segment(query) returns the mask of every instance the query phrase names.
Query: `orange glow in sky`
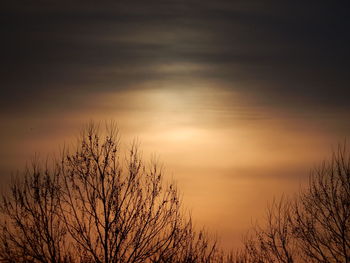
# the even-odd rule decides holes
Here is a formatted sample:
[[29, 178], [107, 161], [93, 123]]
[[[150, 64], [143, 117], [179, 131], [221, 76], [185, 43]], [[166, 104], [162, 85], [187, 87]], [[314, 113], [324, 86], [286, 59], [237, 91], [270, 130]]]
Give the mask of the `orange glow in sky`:
[[74, 143], [81, 127], [90, 120], [115, 120], [120, 128], [123, 150], [127, 148], [135, 137], [139, 140], [145, 161], [155, 154], [164, 165], [168, 180], [176, 180], [183, 197], [184, 206], [192, 215], [198, 227], [204, 226], [212, 232], [218, 235], [224, 248], [238, 247], [243, 234], [256, 220], [262, 219], [267, 204], [283, 193], [292, 195], [305, 180], [310, 169], [328, 156], [332, 147], [343, 134], [333, 125], [334, 119], [302, 119], [290, 114], [283, 117], [268, 108], [252, 107], [247, 99], [224, 89], [208, 87], [200, 89], [193, 87], [180, 89], [170, 87], [165, 89], [138, 89], [116, 93], [103, 94], [91, 100], [85, 110], [67, 114], [57, 115], [55, 119], [47, 118], [27, 120], [13, 119], [3, 132], [8, 139], [2, 151], [2, 166], [10, 170], [20, 169], [19, 163], [23, 166], [35, 153], [41, 153], [42, 158], [47, 153], [58, 153], [59, 148]]
[[74, 144], [83, 126], [90, 122], [115, 121], [120, 129], [122, 149], [127, 150], [135, 137], [139, 142], [146, 162], [155, 154], [164, 165], [167, 179], [176, 181], [183, 196], [183, 203], [198, 228], [204, 227], [219, 238], [224, 248], [239, 247], [242, 236], [256, 220], [263, 220], [267, 204], [282, 194], [293, 195], [306, 181], [310, 170], [329, 157], [333, 149], [350, 135], [349, 72], [350, 21], [348, 11], [340, 1], [307, 1], [179, 0], [130, 0], [124, 1], [1, 1], [1, 19], [0, 120], [0, 188], [7, 189], [11, 174], [21, 170], [37, 154], [44, 160], [48, 154], [59, 154], [61, 148]]

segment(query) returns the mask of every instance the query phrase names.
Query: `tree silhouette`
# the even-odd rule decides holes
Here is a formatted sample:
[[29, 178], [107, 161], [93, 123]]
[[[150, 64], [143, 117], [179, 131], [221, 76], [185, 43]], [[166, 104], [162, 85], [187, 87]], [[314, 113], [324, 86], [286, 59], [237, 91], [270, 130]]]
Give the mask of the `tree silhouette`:
[[304, 262], [331, 263], [350, 263], [350, 155], [345, 145], [339, 146], [338, 151], [334, 153], [331, 161], [325, 162], [310, 174], [308, 187], [300, 191], [299, 195], [292, 201], [283, 198], [273, 204], [267, 211], [267, 223], [264, 227], [256, 226], [252, 229], [252, 234], [248, 235], [244, 242], [244, 249], [238, 254], [237, 262], [253, 263], [276, 262], [281, 263]]
[[308, 187], [300, 196], [294, 207], [294, 212], [292, 220], [294, 231], [294, 235], [297, 240], [307, 262], [324, 262], [328, 263], [339, 262], [346, 263], [350, 262], [350, 155], [345, 145], [339, 146], [338, 151], [334, 153], [331, 161], [325, 162], [319, 168], [314, 170], [311, 174]]
[[66, 262], [70, 260], [69, 251], [66, 242], [66, 229], [59, 214], [59, 203], [60, 191], [58, 179], [59, 170], [53, 170], [51, 174], [48, 169], [41, 169], [36, 161], [31, 168], [26, 169], [23, 177], [12, 182], [11, 187], [11, 191], [9, 196], [3, 195], [1, 206], [0, 206], [2, 215], [1, 220], [0, 247], [0, 258], [2, 262]]
[[279, 201], [274, 200], [272, 204], [268, 209], [266, 215], [266, 223], [264, 227], [257, 225], [247, 235], [244, 241], [245, 249], [244, 254], [242, 255], [246, 262], [259, 263], [270, 262], [291, 263], [296, 262], [296, 243], [292, 233], [293, 229], [290, 219], [291, 203], [286, 198], [282, 197]]
[[210, 241], [204, 231], [196, 232], [193, 227], [191, 219], [184, 215], [176, 185], [163, 183], [163, 173], [158, 164], [153, 160], [147, 168], [143, 163], [136, 144], [132, 145], [128, 155], [125, 159], [121, 159], [117, 127], [112, 124], [107, 127], [104, 138], [96, 125], [91, 124], [84, 131], [80, 137], [78, 145], [74, 153], [64, 151], [60, 160], [56, 160], [51, 167], [47, 166], [43, 171], [35, 161], [32, 169], [28, 169], [23, 180], [13, 181], [10, 196], [4, 195], [1, 206], [2, 217], [1, 226], [2, 226], [0, 252], [0, 259], [5, 262], [97, 262], [101, 263], [118, 262], [212, 262], [222, 260], [222, 254], [218, 251], [215, 241]]

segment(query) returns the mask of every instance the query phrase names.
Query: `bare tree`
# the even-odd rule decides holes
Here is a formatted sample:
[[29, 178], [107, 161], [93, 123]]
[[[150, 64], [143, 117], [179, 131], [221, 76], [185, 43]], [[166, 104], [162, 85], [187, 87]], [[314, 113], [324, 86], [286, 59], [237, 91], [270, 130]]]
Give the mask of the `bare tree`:
[[39, 165], [35, 164], [34, 169], [27, 172], [24, 180], [15, 181], [12, 186], [12, 193], [8, 196], [3, 196], [1, 211], [3, 215], [0, 251], [0, 260], [7, 262], [93, 262], [101, 263], [120, 262], [218, 262], [224, 258], [214, 242], [212, 242], [204, 231], [195, 232], [190, 217], [185, 216], [179, 198], [178, 190], [175, 185], [163, 183], [163, 171], [154, 160], [147, 166], [143, 163], [136, 144], [132, 145], [128, 155], [124, 160], [120, 155], [118, 131], [114, 124], [107, 127], [105, 135], [101, 135], [98, 126], [92, 124], [85, 129], [74, 152], [64, 151], [60, 160], [53, 163], [52, 167], [40, 172]]
[[177, 246], [181, 239], [177, 237], [182, 235], [187, 224], [182, 219], [177, 191], [175, 186], [171, 184], [166, 187], [162, 186], [162, 172], [155, 163], [151, 163], [151, 168], [147, 170], [143, 165], [135, 143], [131, 148], [127, 162], [127, 173], [122, 171], [117, 140], [117, 132], [114, 127], [111, 127], [105, 139], [101, 141], [95, 126], [90, 126], [86, 133], [82, 135], [81, 145], [73, 155], [68, 154], [62, 164], [62, 195], [60, 206], [62, 217], [72, 238], [76, 241], [79, 250], [84, 251], [95, 262], [144, 262], [167, 252], [170, 247]]
[[350, 156], [345, 144], [334, 153], [331, 161], [324, 163], [310, 174], [308, 187], [301, 190], [293, 202], [283, 198], [278, 202], [274, 202], [267, 212], [267, 224], [263, 227], [255, 226], [244, 242], [245, 248], [237, 255], [237, 262], [253, 263], [276, 262], [290, 263], [295, 262], [340, 263], [350, 263]]
[[262, 227], [258, 225], [255, 226], [250, 233], [248, 233], [244, 241], [245, 249], [240, 255], [242, 262], [261, 263], [267, 262], [290, 263], [295, 262], [296, 252], [296, 246], [294, 238], [292, 234], [292, 227], [290, 219], [290, 202], [286, 199], [282, 197], [279, 201], [274, 201], [267, 211], [267, 217], [266, 224]]
[[[3, 195], [2, 201], [0, 207], [1, 215], [0, 252], [0, 260], [6, 262], [64, 262], [69, 261], [70, 256], [65, 245], [66, 230], [58, 215], [59, 195], [58, 177], [50, 175], [47, 169], [43, 170], [34, 161], [31, 168], [26, 169], [23, 180], [16, 180], [12, 182], [10, 195]], [[57, 169], [53, 172], [57, 175]]]
[[345, 144], [337, 149], [339, 150], [333, 154], [332, 160], [328, 162], [324, 162], [320, 168], [314, 170], [310, 177], [308, 188], [300, 194], [300, 197], [295, 204], [293, 221], [294, 233], [303, 252], [304, 257], [307, 262], [340, 263], [346, 263], [350, 262], [350, 156]]
[[189, 220], [185, 230], [179, 241], [178, 246], [172, 248], [170, 252], [160, 257], [154, 262], [165, 262], [184, 263], [207, 262], [218, 262], [216, 263], [228, 262], [226, 259], [226, 255], [217, 246], [217, 241], [209, 241], [211, 240], [206, 232], [202, 230], [198, 232], [193, 229], [192, 220]]

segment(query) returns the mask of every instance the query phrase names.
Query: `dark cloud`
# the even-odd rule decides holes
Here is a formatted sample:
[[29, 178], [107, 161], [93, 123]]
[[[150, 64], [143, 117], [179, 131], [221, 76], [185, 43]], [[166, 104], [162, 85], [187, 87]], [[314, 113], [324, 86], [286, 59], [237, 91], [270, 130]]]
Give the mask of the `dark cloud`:
[[[271, 105], [282, 105], [287, 108], [299, 103], [302, 107], [348, 108], [349, 87], [349, 51], [350, 38], [348, 31], [350, 24], [345, 7], [339, 1], [279, 1], [166, 1], [155, 0], [149, 1], [15, 1], [4, 3], [0, 11], [2, 39], [1, 44], [1, 111], [5, 113], [12, 111], [23, 112], [41, 105], [54, 108], [88, 94], [134, 87], [148, 81], [157, 80], [185, 82], [198, 80], [219, 81], [235, 91], [248, 93]], [[177, 65], [197, 65], [197, 69], [192, 71], [174, 69], [161, 71], [162, 66]]]

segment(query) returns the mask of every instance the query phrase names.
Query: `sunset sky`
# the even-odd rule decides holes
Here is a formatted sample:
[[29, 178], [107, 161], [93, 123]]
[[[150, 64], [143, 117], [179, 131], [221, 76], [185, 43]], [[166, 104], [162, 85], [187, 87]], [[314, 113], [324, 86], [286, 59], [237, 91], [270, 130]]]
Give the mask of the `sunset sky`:
[[330, 155], [331, 151], [350, 135], [350, 51], [350, 22], [348, 10], [341, 1], [295, 1], [191, 0], [65, 1], [13, 0], [0, 3], [1, 52], [0, 143], [0, 185], [5, 188], [11, 174], [24, 168], [25, 164], [37, 153], [44, 157], [48, 154], [57, 154], [61, 146], [73, 143], [83, 125], [91, 121], [117, 121], [125, 150], [134, 138], [139, 139], [145, 160], [155, 153], [165, 167], [167, 178], [177, 180], [186, 207], [199, 228], [203, 226], [218, 236], [225, 248], [238, 247], [242, 236], [255, 220], [263, 220], [266, 204], [283, 193], [293, 195], [306, 180], [309, 171]]

